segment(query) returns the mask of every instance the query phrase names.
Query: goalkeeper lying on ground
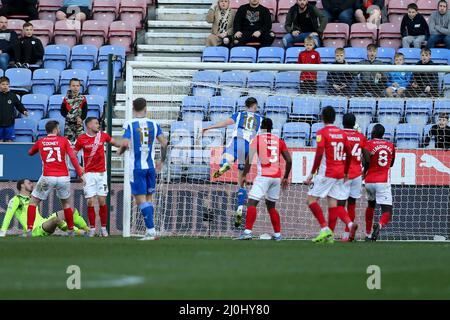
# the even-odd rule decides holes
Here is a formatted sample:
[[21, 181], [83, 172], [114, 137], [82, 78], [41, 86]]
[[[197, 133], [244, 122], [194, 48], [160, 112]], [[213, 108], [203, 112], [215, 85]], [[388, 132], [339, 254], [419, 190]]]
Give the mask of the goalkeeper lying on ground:
[[[27, 179], [17, 181], [17, 188], [20, 192], [10, 200], [7, 211], [4, 218], [2, 226], [0, 230], [0, 236], [4, 237], [8, 229], [14, 215], [21, 225], [23, 230], [27, 230], [27, 211], [30, 200], [31, 193], [33, 190], [33, 183]], [[47, 218], [43, 218], [37, 210], [36, 217], [33, 227], [32, 232], [32, 237], [48, 236], [54, 233], [57, 228], [65, 232], [68, 228], [66, 223], [64, 220], [64, 212], [61, 210], [52, 214]], [[80, 235], [84, 234], [89, 228], [77, 209], [74, 209], [74, 224], [78, 227], [74, 227], [75, 234]]]

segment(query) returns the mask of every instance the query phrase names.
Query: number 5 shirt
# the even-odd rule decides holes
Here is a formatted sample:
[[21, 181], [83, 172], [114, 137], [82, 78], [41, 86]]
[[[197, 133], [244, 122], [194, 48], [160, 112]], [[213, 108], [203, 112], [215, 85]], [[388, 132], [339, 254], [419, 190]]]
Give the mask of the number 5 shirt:
[[54, 135], [49, 135], [38, 140], [29, 151], [29, 155], [34, 155], [39, 152], [42, 160], [43, 170], [43, 176], [62, 177], [70, 176], [69, 175], [66, 159], [66, 155], [68, 155], [76, 171], [77, 175], [81, 177], [83, 173], [73, 150], [67, 138]]
[[391, 167], [391, 163], [394, 161], [395, 155], [395, 150], [394, 145], [390, 142], [385, 140], [379, 139], [372, 139], [367, 142], [365, 149], [369, 150], [370, 156], [370, 164], [365, 180], [366, 183], [387, 183], [389, 180], [389, 171]]
[[257, 164], [258, 172], [258, 176], [268, 177], [275, 178], [281, 178], [281, 156], [282, 152], [288, 150], [286, 145], [284, 141], [275, 135], [268, 133], [257, 135], [255, 139], [252, 142], [250, 148], [256, 151], [258, 157]]
[[[346, 171], [347, 173], [350, 162], [351, 156], [350, 150], [348, 150], [346, 133], [341, 129], [333, 125], [327, 125], [318, 131], [316, 137], [317, 145], [315, 158], [313, 167], [310, 174], [314, 174], [318, 170], [318, 175], [330, 178], [339, 179], [343, 179]], [[346, 163], [346, 157], [350, 160]]]

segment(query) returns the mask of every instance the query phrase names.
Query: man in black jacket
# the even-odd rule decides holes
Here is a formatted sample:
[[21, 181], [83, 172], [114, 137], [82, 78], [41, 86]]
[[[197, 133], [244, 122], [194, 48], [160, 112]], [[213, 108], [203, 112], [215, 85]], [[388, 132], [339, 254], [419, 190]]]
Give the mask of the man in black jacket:
[[[438, 89], [438, 76], [436, 72], [414, 72], [411, 85], [408, 91], [411, 97], [435, 97], [439, 96]], [[428, 48], [422, 48], [421, 53], [421, 60], [416, 65], [436, 65], [431, 59], [431, 50]]]
[[273, 43], [275, 36], [271, 30], [272, 26], [272, 23], [270, 11], [265, 7], [259, 4], [260, 0], [249, 0], [249, 4], [243, 5], [239, 7], [236, 13], [233, 26], [234, 38], [234, 46], [249, 45], [259, 47], [269, 46]]
[[8, 21], [6, 17], [0, 15], [0, 68], [4, 70], [8, 69], [8, 64], [13, 64], [16, 60], [18, 44], [18, 37], [15, 31], [8, 30]]
[[29, 20], [33, 20], [38, 19], [37, 0], [2, 0], [3, 7], [0, 10], [0, 16], [22, 15], [29, 15]]
[[352, 24], [354, 12], [354, 7], [357, 0], [322, 0], [322, 4], [324, 9], [324, 13], [328, 20], [328, 22], [332, 22], [336, 20], [343, 23], [350, 25]]
[[28, 111], [23, 105], [14, 93], [9, 90], [9, 79], [6, 77], [1, 77], [0, 80], [0, 141], [9, 142], [14, 141], [15, 137], [14, 129], [15, 119], [15, 109], [26, 116], [28, 116]]
[[23, 32], [24, 36], [19, 40], [18, 56], [16, 66], [28, 68], [30, 64], [31, 65], [36, 65], [40, 66], [43, 61], [44, 49], [42, 43], [39, 38], [33, 37], [33, 25], [30, 23], [25, 23], [23, 26]]
[[297, 0], [297, 3], [291, 7], [286, 17], [285, 28], [288, 33], [283, 37], [283, 43], [286, 48], [290, 47], [297, 42], [303, 42], [307, 36], [311, 36], [314, 40], [317, 48], [321, 44], [320, 40], [327, 23], [327, 19], [323, 12], [316, 8], [316, 6], [308, 4], [308, 0]]

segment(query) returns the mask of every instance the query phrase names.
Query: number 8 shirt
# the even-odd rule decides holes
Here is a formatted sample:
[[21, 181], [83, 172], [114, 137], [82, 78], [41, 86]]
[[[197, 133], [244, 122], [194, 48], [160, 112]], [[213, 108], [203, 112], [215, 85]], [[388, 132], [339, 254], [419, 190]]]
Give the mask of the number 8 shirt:
[[394, 145], [390, 142], [385, 140], [379, 139], [372, 139], [367, 142], [365, 147], [370, 153], [370, 165], [367, 173], [365, 179], [365, 183], [389, 183], [389, 171], [392, 163], [395, 157], [395, 150]]

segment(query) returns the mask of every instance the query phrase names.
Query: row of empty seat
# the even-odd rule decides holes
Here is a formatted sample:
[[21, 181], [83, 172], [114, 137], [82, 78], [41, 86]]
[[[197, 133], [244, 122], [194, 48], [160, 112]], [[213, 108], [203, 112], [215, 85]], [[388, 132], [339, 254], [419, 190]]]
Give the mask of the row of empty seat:
[[[228, 62], [241, 63], [297, 63], [299, 54], [306, 49], [303, 47], [292, 47], [285, 50], [280, 47], [263, 47], [258, 50], [252, 47], [247, 46], [235, 47], [230, 50], [228, 48], [219, 46], [206, 47], [203, 51], [202, 58], [202, 62], [220, 62], [224, 63]], [[405, 58], [405, 64], [416, 64], [420, 59], [421, 53], [421, 49], [417, 48], [401, 48], [397, 50], [386, 47], [379, 47], [377, 50], [377, 58], [387, 64], [393, 64], [394, 58], [396, 52], [404, 54]], [[344, 47], [346, 61], [349, 63], [357, 63], [362, 60], [367, 59], [367, 52], [366, 48], [360, 47]], [[433, 62], [440, 64], [449, 64], [450, 60], [450, 49], [434, 48], [430, 50]], [[333, 63], [335, 60], [335, 48], [329, 47], [320, 47], [315, 49], [319, 53], [322, 63]]]

